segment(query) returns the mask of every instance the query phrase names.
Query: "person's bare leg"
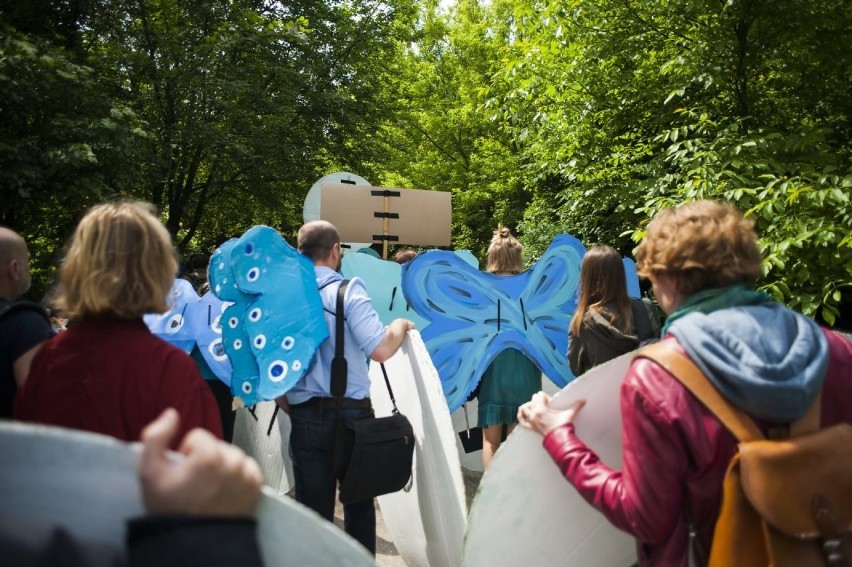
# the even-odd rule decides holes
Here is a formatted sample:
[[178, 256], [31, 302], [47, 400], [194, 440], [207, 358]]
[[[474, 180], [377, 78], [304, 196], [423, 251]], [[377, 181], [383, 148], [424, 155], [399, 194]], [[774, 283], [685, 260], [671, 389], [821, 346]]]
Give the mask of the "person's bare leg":
[[483, 437], [483, 445], [482, 454], [483, 470], [487, 470], [495, 454], [501, 443], [502, 437], [502, 424], [493, 424], [482, 429]]

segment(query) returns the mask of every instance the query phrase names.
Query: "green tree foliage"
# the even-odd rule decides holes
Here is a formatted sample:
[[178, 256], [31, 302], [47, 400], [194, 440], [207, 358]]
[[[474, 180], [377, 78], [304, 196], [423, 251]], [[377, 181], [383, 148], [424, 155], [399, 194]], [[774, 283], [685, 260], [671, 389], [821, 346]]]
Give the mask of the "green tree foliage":
[[425, 6], [421, 14], [417, 41], [403, 54], [398, 66], [401, 79], [396, 105], [399, 112], [383, 126], [382, 136], [386, 143], [387, 159], [380, 175], [383, 184], [448, 191], [453, 193], [453, 246], [470, 249], [482, 260], [493, 231], [499, 222], [514, 229], [521, 220], [529, 195], [524, 192], [520, 179], [517, 148], [510, 136], [489, 118], [490, 111], [485, 108], [492, 76], [500, 66], [500, 50], [510, 32], [505, 10], [495, 5], [488, 8], [481, 6], [474, 0], [465, 0], [445, 13], [435, 3]]
[[606, 242], [629, 254], [650, 218], [663, 207], [702, 197], [732, 201], [754, 219], [766, 259], [764, 288], [777, 298], [832, 325], [852, 298], [852, 247], [849, 34], [852, 6], [840, 0], [790, 0], [782, 5], [757, 0], [460, 0], [448, 8], [436, 0], [297, 0], [286, 3], [263, 0], [81, 0], [0, 2], [0, 24], [9, 27], [0, 43], [0, 220], [37, 239], [44, 266], [80, 213], [87, 205], [115, 193], [154, 201], [181, 250], [208, 250], [257, 223], [271, 224], [291, 236], [300, 223], [303, 198], [315, 180], [333, 170], [350, 170], [380, 185], [453, 191], [453, 246], [472, 249], [481, 259], [497, 222], [517, 229], [532, 262], [559, 232], [571, 232], [589, 245]]
[[254, 224], [269, 224], [292, 236], [300, 224], [303, 198], [314, 181], [335, 167], [359, 172], [377, 161], [376, 125], [389, 115], [387, 82], [398, 47], [408, 41], [414, 9], [409, 0], [327, 2], [308, 0], [286, 3], [258, 0], [171, 1], [37, 0], [30, 2], [0, 2], [0, 25], [5, 26], [0, 64], [0, 183], [0, 221], [22, 230], [43, 254], [45, 267], [55, 262], [66, 236], [84, 209], [93, 203], [115, 195], [155, 202], [181, 251], [210, 250], [228, 237], [239, 235]]
[[[301, 203], [311, 183], [323, 174], [327, 163], [363, 160], [363, 145], [352, 141], [365, 139], [380, 108], [376, 106], [380, 65], [390, 54], [400, 11], [387, 3], [259, 2], [248, 0], [205, 2], [178, 2], [174, 0], [149, 0], [130, 3], [103, 1], [98, 6], [86, 47], [105, 75], [114, 76], [118, 94], [149, 122], [154, 158], [149, 164], [138, 194], [158, 205], [165, 214], [165, 222], [182, 250], [198, 239], [197, 233], [222, 233], [205, 224], [210, 217], [224, 221], [235, 198], [253, 213], [247, 224], [233, 223], [231, 232], [241, 232], [253, 224], [266, 222], [290, 232], [300, 221]], [[206, 247], [211, 244], [209, 235], [199, 237]]]
[[848, 42], [837, 39], [848, 36], [850, 7], [841, 1], [791, 2], [782, 10], [770, 3], [749, 0], [680, 2], [620, 0], [520, 0], [515, 3], [516, 32], [496, 81], [505, 93], [491, 103], [520, 144], [527, 175], [523, 181], [536, 193], [523, 225], [530, 245], [543, 248], [555, 232], [570, 231], [590, 243], [607, 242], [629, 252], [628, 235], [639, 240], [642, 225], [662, 207], [701, 197], [731, 200], [755, 220], [766, 256], [766, 289], [782, 301], [833, 324], [842, 298], [852, 287], [849, 187], [850, 113]]
[[29, 241], [33, 258], [34, 285], [32, 297], [40, 296], [51, 277], [58, 245], [73, 227], [82, 212], [93, 203], [132, 187], [146, 136], [134, 112], [110, 99], [103, 84], [90, 68], [73, 63], [65, 50], [8, 31], [0, 40], [0, 223], [19, 231]]

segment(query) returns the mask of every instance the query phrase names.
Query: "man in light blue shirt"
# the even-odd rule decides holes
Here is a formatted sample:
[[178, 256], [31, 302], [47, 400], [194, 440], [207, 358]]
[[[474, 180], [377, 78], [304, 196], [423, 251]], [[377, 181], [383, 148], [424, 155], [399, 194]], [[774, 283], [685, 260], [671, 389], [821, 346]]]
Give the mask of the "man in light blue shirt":
[[[308, 371], [278, 403], [289, 413], [292, 424], [290, 448], [293, 465], [296, 500], [333, 522], [334, 502], [337, 485], [348, 465], [354, 441], [354, 433], [347, 427], [339, 464], [340, 476], [333, 470], [331, 453], [334, 445], [337, 401], [331, 396], [331, 365], [335, 352], [335, 324], [337, 293], [343, 278], [339, 271], [341, 256], [339, 233], [331, 223], [320, 220], [306, 223], [298, 233], [298, 250], [313, 261], [330, 337], [319, 348]], [[356, 278], [348, 284], [344, 299], [344, 353], [348, 366], [346, 393], [341, 405], [340, 416], [344, 423], [373, 416], [369, 395], [368, 359], [383, 363], [398, 350], [408, 330], [414, 329], [414, 323], [406, 319], [395, 319], [388, 327], [383, 326], [360, 279]], [[344, 530], [375, 555], [375, 510], [373, 499], [344, 505]]]

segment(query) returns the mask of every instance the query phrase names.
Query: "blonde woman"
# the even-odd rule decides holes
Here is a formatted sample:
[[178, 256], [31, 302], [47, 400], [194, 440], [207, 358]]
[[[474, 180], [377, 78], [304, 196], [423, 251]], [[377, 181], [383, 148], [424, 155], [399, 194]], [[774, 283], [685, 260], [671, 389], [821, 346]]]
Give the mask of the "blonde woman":
[[[506, 349], [499, 354], [486, 370], [481, 379], [478, 397], [478, 424], [483, 433], [483, 443], [482, 456], [483, 468], [487, 469], [502, 441], [502, 432], [504, 424], [508, 426], [509, 432], [517, 425], [516, 417], [519, 406], [530, 399], [533, 394], [541, 389], [541, 371], [524, 354], [515, 349]], [[522, 261], [522, 246], [506, 227], [498, 226], [487, 251], [487, 260], [486, 271], [502, 276], [518, 274], [524, 269]]]
[[127, 441], [138, 441], [145, 426], [156, 419], [168, 407], [176, 408], [180, 416], [179, 440], [192, 428], [203, 427], [221, 439], [222, 431], [216, 404], [191, 358], [178, 349], [152, 335], [142, 320], [143, 313], [167, 311], [166, 297], [177, 271], [176, 257], [169, 234], [155, 216], [151, 205], [135, 202], [119, 202], [95, 206], [83, 217], [72, 236], [66, 256], [60, 268], [57, 307], [71, 322], [67, 330], [44, 344], [33, 361], [29, 376], [16, 401], [14, 415], [18, 419], [102, 433]]

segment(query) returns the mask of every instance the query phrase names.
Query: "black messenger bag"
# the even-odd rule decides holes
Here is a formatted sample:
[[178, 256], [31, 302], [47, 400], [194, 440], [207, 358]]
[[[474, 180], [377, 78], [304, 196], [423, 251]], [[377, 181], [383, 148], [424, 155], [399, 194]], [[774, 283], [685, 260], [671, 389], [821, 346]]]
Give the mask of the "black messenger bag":
[[366, 500], [404, 488], [411, 478], [415, 441], [412, 427], [408, 419], [398, 411], [384, 364], [381, 367], [393, 406], [392, 416], [362, 419], [344, 423], [339, 414], [339, 409], [346, 390], [348, 368], [343, 352], [343, 299], [348, 281], [344, 281], [338, 291], [336, 315], [336, 336], [335, 355], [332, 364], [331, 393], [337, 399], [338, 411], [337, 422], [338, 436], [333, 453], [338, 453], [341, 446], [344, 426], [354, 431], [355, 440], [349, 463], [340, 486], [339, 497], [341, 503], [347, 504]]

